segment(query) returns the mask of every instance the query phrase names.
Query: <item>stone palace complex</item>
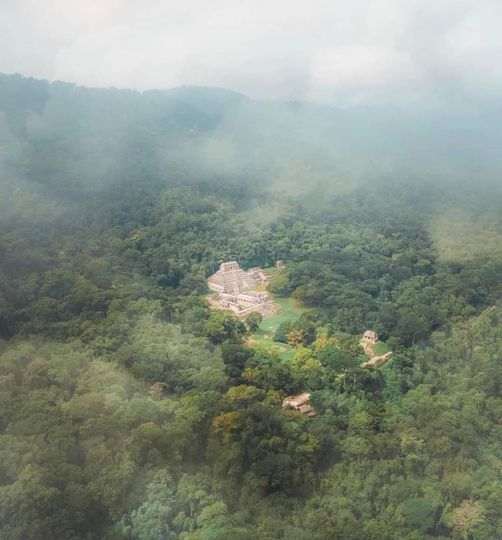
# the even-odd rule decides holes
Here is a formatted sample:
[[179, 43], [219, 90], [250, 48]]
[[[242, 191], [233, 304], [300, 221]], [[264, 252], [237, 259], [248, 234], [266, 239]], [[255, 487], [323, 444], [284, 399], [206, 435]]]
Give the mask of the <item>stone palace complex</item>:
[[242, 270], [236, 261], [232, 261], [222, 263], [219, 270], [207, 279], [208, 288], [215, 292], [209, 299], [210, 305], [215, 308], [229, 310], [242, 319], [252, 312], [257, 312], [261, 313], [263, 317], [278, 312], [279, 308], [271, 299], [268, 293], [250, 290], [261, 284], [266, 283], [269, 279], [261, 268], [253, 268], [247, 271]]

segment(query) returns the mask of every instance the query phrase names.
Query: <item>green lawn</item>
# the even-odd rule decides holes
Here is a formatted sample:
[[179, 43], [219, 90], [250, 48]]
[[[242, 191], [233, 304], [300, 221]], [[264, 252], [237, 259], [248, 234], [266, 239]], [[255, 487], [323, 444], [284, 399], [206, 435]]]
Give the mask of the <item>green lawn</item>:
[[276, 346], [281, 352], [281, 358], [290, 358], [293, 354], [292, 348], [286, 344], [273, 341], [273, 337], [277, 329], [282, 322], [289, 321], [293, 321], [299, 318], [301, 314], [308, 310], [306, 308], [299, 306], [296, 300], [292, 298], [288, 298], [274, 297], [274, 302], [280, 306], [281, 310], [278, 314], [270, 316], [263, 320], [257, 333], [250, 336], [250, 338], [260, 344], [266, 344]]
[[378, 341], [378, 342], [372, 345], [371, 347], [376, 356], [381, 356], [385, 354], [390, 350], [386, 343], [382, 342], [383, 341]]

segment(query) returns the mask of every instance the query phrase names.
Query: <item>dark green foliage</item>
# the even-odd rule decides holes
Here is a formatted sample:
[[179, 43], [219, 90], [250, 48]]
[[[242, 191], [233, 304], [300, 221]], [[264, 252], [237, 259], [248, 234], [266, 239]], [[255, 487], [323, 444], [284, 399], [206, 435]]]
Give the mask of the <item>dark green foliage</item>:
[[247, 362], [253, 355], [253, 351], [250, 349], [238, 343], [225, 342], [221, 347], [222, 355], [222, 359], [225, 366], [225, 373], [233, 383], [238, 382], [241, 374], [245, 367]]
[[293, 329], [293, 323], [289, 321], [283, 321], [279, 326], [274, 334], [273, 339], [274, 341], [278, 342], [287, 343], [287, 336], [289, 332]]
[[212, 311], [207, 320], [204, 328], [205, 334], [213, 343], [220, 344], [226, 342], [226, 341], [238, 343], [242, 337], [246, 330], [244, 324], [236, 317], [232, 313], [225, 311]]
[[248, 328], [248, 329], [251, 333], [256, 332], [259, 328], [259, 326], [263, 319], [262, 315], [258, 312], [251, 312], [246, 318], [246, 324]]
[[408, 525], [412, 528], [420, 530], [424, 533], [433, 528], [435, 524], [435, 507], [426, 498], [416, 497], [405, 501], [403, 505], [403, 512]]

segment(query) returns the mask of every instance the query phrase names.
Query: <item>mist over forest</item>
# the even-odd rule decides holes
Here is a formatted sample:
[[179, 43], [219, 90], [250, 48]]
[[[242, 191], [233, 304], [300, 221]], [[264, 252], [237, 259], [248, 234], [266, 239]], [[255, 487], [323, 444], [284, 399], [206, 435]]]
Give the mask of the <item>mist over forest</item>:
[[500, 138], [502, 112], [498, 101], [448, 100], [437, 97], [407, 104], [337, 108], [297, 102], [257, 101], [225, 89], [194, 87], [139, 92], [113, 89], [91, 89], [70, 84], [3, 75], [1, 80], [3, 168], [16, 178], [40, 184], [56, 198], [71, 192], [96, 192], [127, 176], [128, 181], [151, 182], [213, 181], [224, 178], [243, 183], [250, 181], [263, 185], [286, 183], [302, 190], [317, 184], [346, 190], [358, 182], [389, 177], [396, 181], [416, 174], [418, 183], [434, 176], [449, 181], [462, 179], [472, 182], [495, 178], [502, 164], [497, 142]]
[[[253, 99], [223, 88], [193, 87], [143, 91], [93, 88], [0, 74], [0, 540], [255, 540], [343, 540], [502, 539], [502, 309], [502, 112], [499, 100], [437, 97], [397, 104], [331, 107], [311, 103]], [[266, 268], [273, 276], [266, 290], [284, 308], [276, 326], [266, 319], [238, 318], [229, 311], [209, 309], [207, 279], [224, 261], [238, 261], [243, 269]], [[379, 367], [363, 367], [366, 357], [359, 340], [367, 329], [378, 333], [381, 351], [393, 351], [392, 359]], [[285, 397], [308, 392], [315, 417], [282, 407]], [[286, 268], [273, 268], [280, 259]]]

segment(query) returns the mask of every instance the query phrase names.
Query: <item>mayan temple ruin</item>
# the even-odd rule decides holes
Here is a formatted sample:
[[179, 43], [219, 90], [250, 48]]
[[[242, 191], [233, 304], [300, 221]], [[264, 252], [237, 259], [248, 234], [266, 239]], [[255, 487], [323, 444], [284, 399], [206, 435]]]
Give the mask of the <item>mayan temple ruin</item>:
[[267, 282], [269, 278], [261, 268], [253, 268], [247, 271], [242, 270], [236, 261], [222, 263], [219, 270], [207, 279], [208, 288], [215, 292], [209, 299], [212, 308], [229, 310], [242, 319], [252, 312], [260, 312], [263, 317], [278, 312], [279, 308], [271, 299], [268, 293], [261, 291], [254, 291], [250, 289]]
[[393, 356], [393, 352], [389, 351], [381, 355], [376, 355], [372, 347], [372, 346], [379, 342], [379, 337], [377, 333], [371, 330], [364, 331], [364, 333], [360, 343], [363, 348], [364, 352], [369, 359], [361, 364], [362, 367], [379, 367], [387, 363]]

